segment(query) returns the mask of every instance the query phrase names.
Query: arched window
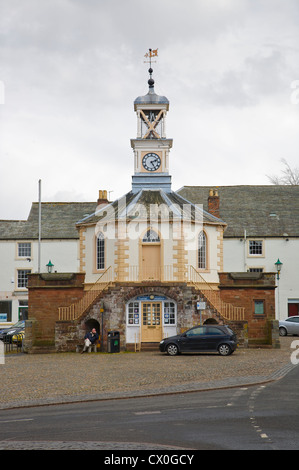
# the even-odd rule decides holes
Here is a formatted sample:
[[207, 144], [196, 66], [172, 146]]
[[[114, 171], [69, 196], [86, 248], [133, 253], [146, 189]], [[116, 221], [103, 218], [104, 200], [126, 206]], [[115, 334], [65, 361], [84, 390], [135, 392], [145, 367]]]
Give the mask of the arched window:
[[100, 270], [105, 268], [105, 241], [104, 236], [102, 232], [100, 232], [97, 237], [96, 252], [96, 261], [97, 269]]
[[206, 269], [207, 265], [207, 250], [206, 236], [204, 232], [202, 231], [201, 231], [198, 237], [198, 268], [201, 269]]
[[153, 230], [152, 229], [148, 229], [144, 236], [142, 241], [145, 243], [159, 243], [160, 241], [159, 235]]

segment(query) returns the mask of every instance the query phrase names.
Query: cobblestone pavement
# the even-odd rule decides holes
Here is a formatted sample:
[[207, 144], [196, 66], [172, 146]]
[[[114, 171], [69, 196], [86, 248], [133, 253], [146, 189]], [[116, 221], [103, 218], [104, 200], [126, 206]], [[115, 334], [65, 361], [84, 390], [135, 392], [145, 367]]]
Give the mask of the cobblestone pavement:
[[[17, 407], [77, 402], [91, 400], [103, 400], [113, 398], [132, 397], [205, 390], [215, 388], [251, 385], [278, 379], [294, 367], [290, 360], [292, 351], [291, 345], [296, 337], [281, 338], [281, 349], [238, 349], [232, 356], [224, 357], [214, 354], [182, 355], [173, 358], [158, 352], [103, 354], [86, 353], [82, 355], [74, 353], [37, 355], [17, 354], [5, 355], [5, 365], [0, 365], [0, 409], [8, 409]], [[0, 450], [64, 450], [137, 451], [166, 450], [174, 452], [187, 449], [150, 443], [71, 441], [0, 441]]]
[[48, 404], [149, 395], [168, 393], [175, 393], [266, 382], [280, 377], [292, 368], [290, 357], [293, 351], [291, 344], [295, 337], [281, 338], [281, 349], [262, 348], [238, 349], [229, 357], [222, 357], [217, 354], [196, 354], [171, 357], [157, 351], [136, 353], [89, 353], [82, 354], [74, 353], [30, 355], [26, 354], [9, 354], [5, 356], [5, 364], [0, 366], [0, 409]]

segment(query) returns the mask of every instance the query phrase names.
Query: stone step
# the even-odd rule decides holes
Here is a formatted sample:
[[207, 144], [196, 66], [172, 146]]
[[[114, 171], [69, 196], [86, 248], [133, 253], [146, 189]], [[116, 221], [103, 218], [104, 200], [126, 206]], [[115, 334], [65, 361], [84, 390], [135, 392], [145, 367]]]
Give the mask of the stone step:
[[141, 345], [141, 352], [144, 351], [159, 351], [159, 343], [157, 342], [142, 342]]

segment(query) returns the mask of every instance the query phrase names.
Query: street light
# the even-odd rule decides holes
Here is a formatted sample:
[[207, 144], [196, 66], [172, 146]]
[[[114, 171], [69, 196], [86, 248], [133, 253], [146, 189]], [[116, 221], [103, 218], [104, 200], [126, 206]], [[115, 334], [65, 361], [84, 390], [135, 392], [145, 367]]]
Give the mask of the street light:
[[54, 265], [54, 263], [53, 265], [50, 259], [47, 265], [46, 264], [48, 271], [48, 273], [52, 273], [52, 272]]
[[277, 280], [279, 280], [280, 279], [279, 274], [280, 276], [280, 272], [283, 264], [279, 259], [279, 257], [275, 264], [276, 265], [277, 273]]

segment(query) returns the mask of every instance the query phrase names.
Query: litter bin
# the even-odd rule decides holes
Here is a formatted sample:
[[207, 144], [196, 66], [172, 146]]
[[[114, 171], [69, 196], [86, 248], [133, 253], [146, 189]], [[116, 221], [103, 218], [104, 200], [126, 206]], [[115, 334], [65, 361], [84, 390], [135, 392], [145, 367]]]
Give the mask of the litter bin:
[[108, 334], [108, 353], [115, 353], [120, 352], [120, 333], [117, 331], [109, 331]]

